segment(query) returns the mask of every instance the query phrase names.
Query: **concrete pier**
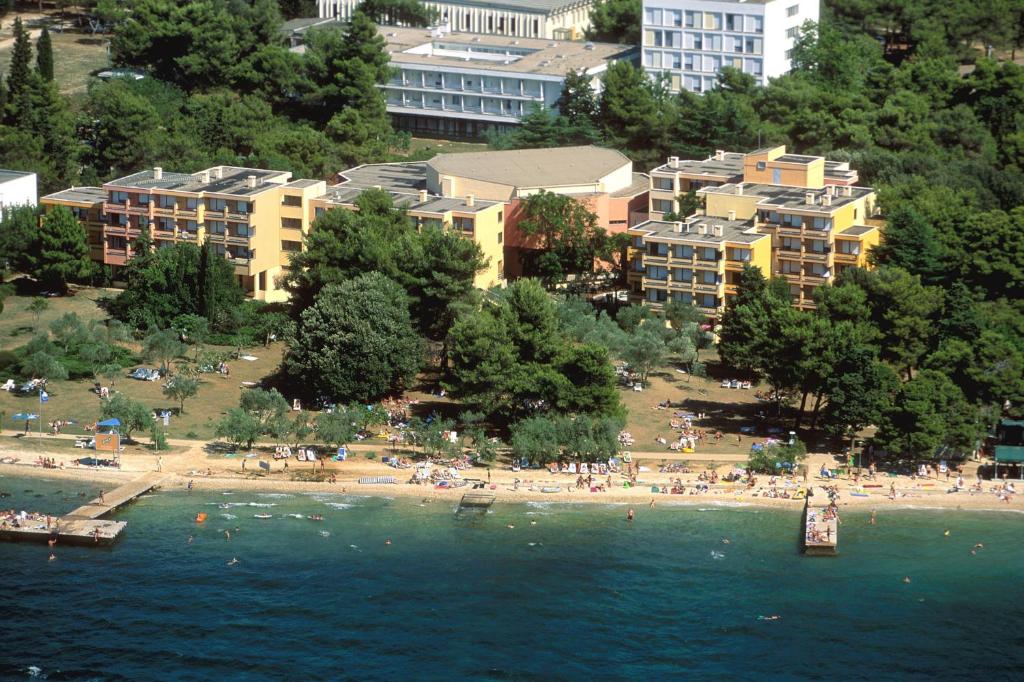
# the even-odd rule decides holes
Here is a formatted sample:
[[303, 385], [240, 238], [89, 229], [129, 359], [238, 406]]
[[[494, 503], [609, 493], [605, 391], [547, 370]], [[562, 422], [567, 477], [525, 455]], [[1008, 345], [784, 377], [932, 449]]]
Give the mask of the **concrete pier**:
[[65, 515], [52, 518], [49, 529], [44, 519], [29, 521], [17, 528], [10, 526], [0, 529], [0, 540], [17, 541], [46, 542], [55, 539], [58, 544], [105, 546], [112, 545], [126, 526], [126, 522], [101, 518], [123, 506], [156, 487], [162, 482], [164, 475], [154, 472], [144, 475], [111, 491], [107, 492]]
[[802, 543], [803, 551], [806, 555], [815, 556], [835, 556], [838, 552], [838, 516], [834, 513], [830, 513], [830, 503], [825, 503], [823, 491], [819, 491], [814, 499], [810, 490], [804, 508]]

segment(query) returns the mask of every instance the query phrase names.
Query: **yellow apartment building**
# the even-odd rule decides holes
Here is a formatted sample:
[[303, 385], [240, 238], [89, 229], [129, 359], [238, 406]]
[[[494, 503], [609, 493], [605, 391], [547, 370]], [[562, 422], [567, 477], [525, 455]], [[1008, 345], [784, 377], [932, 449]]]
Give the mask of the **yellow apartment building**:
[[747, 264], [769, 270], [771, 261], [771, 236], [761, 233], [748, 221], [730, 220], [704, 216], [692, 216], [681, 222], [648, 221], [630, 229], [631, 244], [629, 253], [630, 265], [627, 277], [632, 299], [658, 308], [670, 300], [694, 305], [709, 316], [716, 316], [731, 296], [735, 295], [739, 275]]
[[229, 260], [243, 290], [255, 299], [269, 302], [284, 301], [288, 295], [276, 283], [287, 262], [287, 251], [302, 249], [302, 237], [310, 228], [308, 206], [310, 200], [326, 191], [326, 182], [311, 180], [290, 181], [290, 172], [225, 166], [218, 166], [192, 174], [170, 173], [157, 166], [107, 183], [100, 188], [77, 188], [46, 196], [41, 201], [46, 211], [59, 204], [73, 208], [89, 229], [93, 258], [115, 269], [125, 265], [132, 255], [132, 243], [147, 229], [156, 248], [164, 248], [178, 242], [201, 244], [208, 240], [216, 252]]
[[[782, 146], [741, 154], [721, 151], [702, 161], [682, 161], [675, 157], [651, 172], [650, 212], [651, 221], [630, 231], [634, 241], [628, 278], [632, 299], [656, 305], [682, 290], [664, 286], [662, 267], [674, 267], [662, 261], [661, 243], [667, 241], [672, 225], [661, 220], [666, 212], [676, 210], [675, 197], [692, 190], [703, 200], [704, 208], [678, 226], [705, 224], [709, 234], [760, 236], [765, 238], [752, 244], [749, 262], [761, 268], [766, 276], [782, 277], [789, 283], [794, 305], [802, 309], [814, 308], [813, 291], [848, 267], [868, 267], [867, 252], [881, 240], [882, 222], [876, 217], [876, 194], [873, 188], [855, 186], [859, 175], [845, 163], [828, 161], [822, 157], [788, 154]], [[719, 313], [734, 290], [742, 265], [729, 258], [729, 249], [744, 247], [720, 239], [718, 249], [722, 259], [720, 290], [710, 291], [711, 274], [700, 274], [706, 290], [692, 290], [694, 304], [712, 315], [712, 292], [717, 296], [716, 307]], [[650, 277], [648, 265], [652, 265], [658, 278]], [[677, 300], [691, 300], [679, 293]]]
[[[433, 227], [455, 230], [479, 245], [487, 262], [486, 268], [475, 276], [474, 286], [484, 289], [504, 284], [503, 267], [504, 212], [505, 206], [503, 202], [480, 200], [469, 194], [463, 198], [445, 197], [430, 194], [425, 188], [411, 192], [387, 190], [396, 206], [402, 207], [417, 227]], [[326, 193], [310, 202], [314, 220], [328, 210], [339, 208], [354, 211], [356, 198], [367, 188], [344, 183], [330, 187]]]

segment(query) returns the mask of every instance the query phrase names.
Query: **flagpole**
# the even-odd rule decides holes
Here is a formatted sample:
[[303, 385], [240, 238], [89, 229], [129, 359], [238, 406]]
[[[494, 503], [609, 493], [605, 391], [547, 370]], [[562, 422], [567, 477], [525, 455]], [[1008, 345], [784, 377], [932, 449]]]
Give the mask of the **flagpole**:
[[42, 408], [43, 402], [42, 397], [44, 389], [40, 386], [39, 401], [39, 414], [38, 418], [39, 426], [39, 437], [41, 438], [42, 433], [42, 429], [43, 413]]

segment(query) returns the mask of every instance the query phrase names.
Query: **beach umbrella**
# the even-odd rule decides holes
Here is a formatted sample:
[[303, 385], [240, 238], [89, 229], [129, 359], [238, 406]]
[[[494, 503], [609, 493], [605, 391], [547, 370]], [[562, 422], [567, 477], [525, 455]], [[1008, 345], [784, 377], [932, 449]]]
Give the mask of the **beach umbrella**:
[[26, 421], [38, 419], [38, 415], [29, 413], [16, 413], [10, 418], [14, 421]]
[[120, 426], [121, 424], [120, 420], [116, 418], [105, 420], [97, 422], [97, 427], [113, 427]]

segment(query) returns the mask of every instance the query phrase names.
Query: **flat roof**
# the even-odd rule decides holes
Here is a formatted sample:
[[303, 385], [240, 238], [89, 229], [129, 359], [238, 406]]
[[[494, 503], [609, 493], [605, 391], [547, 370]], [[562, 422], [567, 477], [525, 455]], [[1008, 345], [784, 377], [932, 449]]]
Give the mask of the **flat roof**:
[[86, 186], [81, 187], [74, 187], [56, 192], [42, 197], [41, 201], [51, 200], [61, 202], [94, 204], [106, 201], [108, 195], [107, 191], [100, 187]]
[[721, 159], [711, 156], [704, 160], [679, 160], [674, 167], [669, 163], [659, 166], [652, 172], [698, 176], [712, 176], [718, 178], [732, 178], [742, 176], [746, 154], [733, 152], [725, 152]]
[[588, 145], [556, 148], [495, 151], [439, 154], [425, 163], [438, 173], [520, 188], [551, 187], [593, 184], [631, 161], [621, 153], [615, 150]]
[[291, 181], [283, 185], [284, 187], [300, 189], [311, 187], [317, 184], [322, 181], [310, 179], [296, 179], [298, 180]]
[[[660, 240], [675, 241], [708, 246], [728, 242], [751, 244], [762, 239], [771, 239], [769, 234], [756, 232], [755, 226], [751, 220], [743, 221], [696, 215], [688, 217], [681, 225], [669, 221], [649, 220], [629, 229], [639, 231], [646, 231], [649, 236]], [[722, 236], [713, 235], [713, 229], [719, 225], [722, 229]], [[701, 234], [701, 227], [706, 229], [706, 234]]]
[[377, 187], [391, 191], [407, 192], [415, 190], [426, 189], [426, 162], [412, 162], [410, 163], [388, 163], [366, 164], [342, 171], [339, 175], [340, 181], [336, 187], [344, 185], [350, 187], [368, 188]]
[[[473, 206], [467, 206], [465, 198], [445, 197], [429, 194], [425, 201], [420, 201], [419, 194], [385, 189], [391, 196], [396, 206], [400, 206], [410, 211], [433, 213], [441, 214], [450, 211], [473, 213], [487, 209], [504, 202], [490, 201], [475, 199]], [[330, 187], [325, 195], [317, 199], [340, 205], [353, 205], [359, 195], [370, 188], [342, 184]]]
[[392, 64], [432, 66], [438, 69], [457, 68], [485, 71], [527, 73], [563, 77], [569, 71], [589, 70], [611, 61], [635, 58], [640, 53], [637, 46], [607, 43], [560, 41], [541, 39], [457, 32], [444, 32], [441, 36], [425, 28], [379, 26], [378, 31], [387, 43], [386, 47]]
[[[845, 196], [840, 193], [833, 196], [831, 206], [822, 206], [821, 197], [826, 193], [825, 189], [784, 186], [758, 183], [730, 183], [715, 187], [707, 187], [700, 189], [697, 193], [733, 195], [738, 195], [741, 187], [743, 195], [761, 198], [757, 204], [758, 208], [775, 208], [830, 213], [846, 205], [875, 192], [874, 188], [848, 186], [852, 196]], [[815, 195], [815, 203], [811, 205], [806, 204], [806, 197], [808, 193]]]
[[861, 236], [870, 232], [878, 229], [877, 227], [864, 225], [855, 225], [845, 229], [837, 234], [836, 237], [849, 236]]
[[793, 154], [784, 154], [772, 160], [772, 161], [787, 163], [807, 165], [823, 157]]
[[21, 171], [0, 169], [0, 183], [32, 175], [36, 173]]
[[[163, 171], [160, 179], [154, 178], [154, 169], [149, 169], [108, 182], [104, 186], [123, 187], [146, 190], [163, 190], [196, 193], [210, 193], [248, 196], [260, 193], [272, 186], [266, 181], [285, 179], [290, 176], [290, 172], [229, 166], [218, 166], [203, 172], [209, 172], [219, 168], [222, 172], [222, 179], [214, 179], [210, 172], [210, 181], [202, 184], [198, 179], [199, 173], [187, 174]], [[248, 188], [247, 183], [247, 176], [256, 176], [257, 184], [255, 188]], [[273, 186], [280, 186], [277, 182]]]
[[609, 193], [610, 197], [617, 198], [634, 197], [650, 191], [650, 180], [647, 174], [634, 172], [632, 175], [632, 180], [629, 186], [625, 187], [613, 192]]

